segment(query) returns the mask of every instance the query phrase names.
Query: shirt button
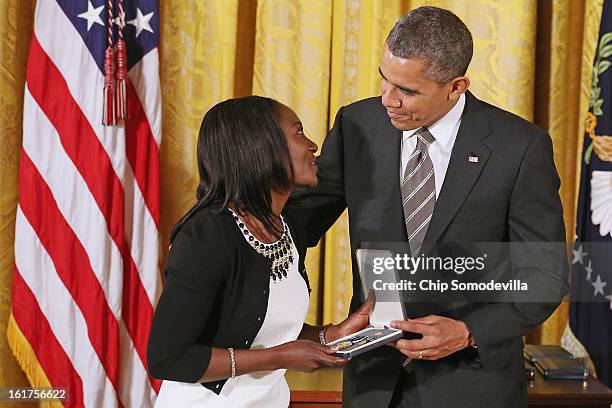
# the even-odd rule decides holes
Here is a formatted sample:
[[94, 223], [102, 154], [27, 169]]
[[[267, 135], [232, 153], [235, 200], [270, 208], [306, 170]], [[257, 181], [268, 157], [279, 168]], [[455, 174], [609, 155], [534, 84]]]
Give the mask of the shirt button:
[[245, 343], [245, 345], [248, 345], [249, 341], [250, 340], [246, 340]]
[[257, 319], [257, 321], [261, 321], [262, 319], [262, 318], [260, 315]]
[[267, 290], [263, 290], [263, 291], [264, 296], [267, 292]]
[[215, 388], [218, 389], [220, 386], [220, 384], [217, 384]]

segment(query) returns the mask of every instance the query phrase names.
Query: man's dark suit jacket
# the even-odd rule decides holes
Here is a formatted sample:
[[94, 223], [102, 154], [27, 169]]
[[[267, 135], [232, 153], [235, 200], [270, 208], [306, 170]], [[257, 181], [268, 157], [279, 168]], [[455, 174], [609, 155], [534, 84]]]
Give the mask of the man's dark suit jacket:
[[[565, 242], [561, 203], [558, 192], [560, 184], [554, 163], [551, 139], [545, 131], [514, 115], [479, 100], [468, 92], [460, 126], [443, 184], [425, 240], [431, 242]], [[407, 238], [401, 201], [399, 173], [402, 132], [393, 127], [378, 96], [354, 103], [339, 110], [333, 127], [325, 141], [318, 162], [318, 187], [297, 193], [302, 202], [301, 216], [309, 230], [309, 244], [313, 246], [348, 206], [351, 247], [353, 258], [353, 295], [351, 312], [363, 302], [355, 258], [355, 249], [365, 242], [406, 242]], [[542, 264], [521, 270], [521, 279], [546, 289], [549, 303], [479, 303], [448, 312], [444, 315], [466, 322], [477, 344], [477, 350], [467, 349], [436, 361], [413, 361], [422, 406], [427, 408], [498, 407], [526, 407], [526, 388], [522, 355], [522, 338], [551, 314], [567, 291], [567, 268]], [[404, 356], [391, 347], [385, 346], [352, 359], [345, 369], [343, 391], [344, 407], [387, 407], [394, 391]], [[468, 162], [470, 156], [478, 157], [478, 163]]]

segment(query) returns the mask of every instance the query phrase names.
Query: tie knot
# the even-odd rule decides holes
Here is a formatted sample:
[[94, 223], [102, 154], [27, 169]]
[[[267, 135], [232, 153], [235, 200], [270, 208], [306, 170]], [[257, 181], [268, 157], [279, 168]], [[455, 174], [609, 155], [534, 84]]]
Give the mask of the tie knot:
[[422, 145], [427, 148], [429, 144], [430, 144], [436, 140], [434, 136], [430, 133], [427, 127], [421, 127], [417, 132], [417, 146]]

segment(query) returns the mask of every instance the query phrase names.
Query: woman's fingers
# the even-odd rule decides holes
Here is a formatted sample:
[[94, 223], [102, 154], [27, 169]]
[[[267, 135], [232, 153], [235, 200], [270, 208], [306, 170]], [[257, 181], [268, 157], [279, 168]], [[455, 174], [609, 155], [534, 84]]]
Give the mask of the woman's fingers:
[[333, 356], [326, 355], [324, 358], [323, 363], [328, 366], [331, 367], [339, 367], [345, 365], [347, 360], [345, 359]]
[[317, 343], [313, 343], [313, 347], [326, 354], [331, 355], [333, 354], [338, 350], [334, 347], [333, 347]]
[[332, 347], [315, 343], [318, 349], [324, 353], [320, 355], [321, 362], [325, 365], [331, 367], [338, 367], [342, 366], [346, 363], [346, 359], [334, 356], [336, 349]]

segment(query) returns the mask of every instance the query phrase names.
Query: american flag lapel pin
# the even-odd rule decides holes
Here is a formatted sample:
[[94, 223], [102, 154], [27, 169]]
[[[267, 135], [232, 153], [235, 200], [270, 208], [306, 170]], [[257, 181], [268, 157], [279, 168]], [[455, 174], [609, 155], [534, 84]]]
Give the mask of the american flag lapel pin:
[[470, 157], [469, 155], [468, 161], [471, 163], [478, 163], [479, 159], [477, 156], [475, 156], [471, 155]]

